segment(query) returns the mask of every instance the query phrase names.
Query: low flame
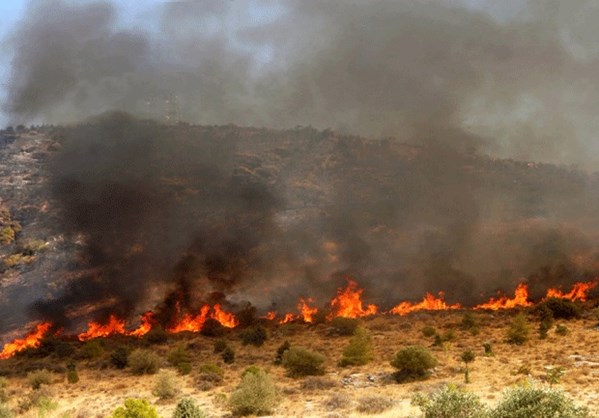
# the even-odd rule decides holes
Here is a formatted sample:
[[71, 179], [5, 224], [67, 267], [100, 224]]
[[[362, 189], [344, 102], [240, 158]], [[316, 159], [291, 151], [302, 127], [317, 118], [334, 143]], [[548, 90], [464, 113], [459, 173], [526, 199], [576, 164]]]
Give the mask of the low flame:
[[43, 339], [53, 325], [49, 322], [44, 322], [39, 324], [38, 324], [34, 330], [21, 339], [16, 339], [12, 342], [4, 345], [2, 352], [0, 352], [0, 359], [7, 359], [19, 352], [31, 348], [36, 348], [40, 346], [42, 338]]
[[125, 327], [125, 321], [118, 318], [114, 315], [110, 315], [107, 323], [103, 324], [93, 321], [88, 323], [88, 330], [78, 335], [78, 339], [81, 341], [85, 341], [96, 338], [102, 337], [106, 337], [117, 334], [123, 335], [127, 334]]
[[488, 302], [475, 306], [473, 309], [477, 310], [482, 309], [493, 310], [497, 310], [510, 309], [518, 307], [527, 307], [532, 306], [532, 302], [528, 302], [528, 288], [526, 284], [519, 284], [515, 290], [513, 298], [509, 298], [505, 296], [498, 298], [499, 299], [491, 298]]
[[305, 298], [300, 298], [297, 307], [304, 322], [309, 323], [314, 323], [314, 316], [318, 311], [317, 307], [312, 307], [308, 305], [314, 303], [314, 300], [311, 298], [303, 299]]
[[425, 296], [421, 302], [416, 304], [409, 302], [402, 302], [390, 310], [390, 313], [398, 315], [406, 315], [412, 312], [421, 311], [428, 311], [449, 310], [460, 309], [463, 307], [459, 304], [449, 305], [443, 300], [444, 296], [443, 292], [438, 292], [438, 298], [427, 292]]
[[223, 326], [227, 328], [235, 328], [239, 323], [239, 322], [233, 313], [227, 312], [222, 310], [220, 304], [215, 304], [213, 308], [213, 312], [211, 313], [210, 317], [216, 320]]
[[220, 304], [215, 304], [212, 308], [206, 304], [201, 307], [197, 315], [193, 316], [189, 314], [184, 314], [174, 325], [167, 329], [168, 332], [177, 333], [186, 331], [193, 332], [197, 332], [201, 331], [207, 319], [211, 318], [219, 322], [223, 326], [229, 328], [233, 328], [237, 326], [239, 322], [233, 313], [227, 312], [222, 309]]
[[588, 297], [588, 293], [598, 285], [599, 281], [596, 280], [591, 282], [578, 282], [574, 284], [570, 292], [566, 293], [562, 293], [559, 289], [552, 288], [548, 289], [546, 294], [546, 298], [553, 298], [568, 299], [572, 301], [576, 301], [577, 300], [582, 302], [586, 301]]
[[291, 322], [295, 319], [295, 316], [291, 313], [286, 313], [284, 317], [281, 319], [280, 319], [278, 323], [281, 324], [285, 324]]
[[277, 315], [275, 311], [269, 311], [264, 315], [259, 318], [270, 320], [268, 321], [271, 321], [275, 319]]
[[361, 299], [361, 297], [364, 290], [359, 288], [356, 282], [352, 280], [348, 280], [348, 286], [344, 289], [338, 289], [338, 293], [336, 297], [331, 300], [330, 304], [332, 313], [328, 318], [336, 317], [355, 318], [373, 315], [378, 312], [378, 307], [371, 304], [364, 308]]
[[141, 319], [141, 323], [139, 327], [128, 334], [132, 336], [139, 337], [143, 336], [149, 332], [152, 328], [155, 323], [155, 315], [152, 311], [148, 311], [142, 315]]

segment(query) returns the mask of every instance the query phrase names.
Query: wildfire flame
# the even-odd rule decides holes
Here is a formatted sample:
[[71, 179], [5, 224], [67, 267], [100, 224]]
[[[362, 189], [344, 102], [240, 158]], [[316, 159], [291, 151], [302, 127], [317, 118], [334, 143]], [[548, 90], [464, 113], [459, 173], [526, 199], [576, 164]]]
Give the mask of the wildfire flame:
[[223, 326], [229, 328], [235, 328], [239, 323], [234, 314], [229, 312], [223, 311], [220, 306], [221, 305], [217, 304], [213, 306], [213, 311], [210, 317], [216, 320]]
[[44, 322], [39, 324], [38, 324], [34, 330], [21, 339], [16, 339], [12, 342], [4, 345], [2, 352], [0, 352], [0, 359], [6, 359], [14, 355], [19, 352], [29, 348], [35, 348], [40, 347], [41, 341], [53, 325], [49, 322]]
[[498, 298], [499, 299], [491, 298], [488, 302], [475, 306], [473, 309], [477, 310], [482, 309], [493, 310], [497, 310], [510, 309], [518, 307], [528, 307], [532, 305], [532, 303], [528, 301], [528, 288], [526, 284], [519, 284], [515, 290], [513, 298], [509, 298], [505, 296]]
[[421, 303], [414, 304], [410, 302], [402, 302], [390, 310], [390, 313], [398, 315], [406, 315], [412, 312], [427, 310], [432, 311], [462, 309], [460, 304], [449, 305], [443, 300], [444, 296], [443, 292], [438, 293], [439, 297], [438, 298], [427, 292]]
[[93, 321], [88, 323], [88, 330], [78, 335], [78, 339], [81, 341], [85, 341], [96, 338], [102, 337], [106, 337], [117, 334], [123, 335], [127, 334], [125, 327], [125, 321], [118, 318], [114, 315], [110, 315], [107, 323], [103, 324]]
[[269, 311], [268, 313], [263, 316], [261, 316], [262, 319], [266, 319], [271, 321], [275, 319], [277, 315], [275, 311]]
[[295, 316], [291, 313], [286, 313], [284, 317], [281, 319], [280, 319], [278, 323], [281, 324], [285, 324], [290, 322], [294, 320], [295, 318]]
[[215, 304], [212, 309], [208, 304], [201, 306], [199, 313], [194, 316], [185, 313], [174, 325], [167, 329], [168, 332], [175, 333], [186, 331], [193, 332], [197, 332], [201, 331], [207, 319], [211, 318], [219, 322], [223, 327], [232, 328], [236, 327], [239, 323], [234, 314], [223, 310], [219, 304]]
[[546, 298], [553, 298], [568, 299], [574, 301], [578, 300], [582, 302], [586, 301], [588, 297], [588, 293], [598, 285], [599, 281], [596, 280], [591, 282], [578, 282], [574, 284], [570, 292], [566, 293], [562, 293], [560, 290], [553, 288], [548, 289], [546, 294]]
[[307, 304], [315, 302], [312, 298], [305, 299], [301, 297], [298, 303], [297, 308], [301, 314], [303, 321], [307, 323], [312, 323], [314, 320], [314, 316], [318, 311], [317, 307], [312, 307]]
[[129, 335], [137, 337], [140, 337], [148, 333], [152, 328], [155, 322], [155, 315], [152, 311], [148, 311], [142, 315], [141, 320], [141, 324], [137, 329], [130, 332]]
[[354, 318], [368, 316], [376, 314], [378, 311], [378, 306], [370, 304], [366, 307], [363, 307], [361, 296], [364, 290], [359, 288], [356, 282], [352, 280], [348, 280], [348, 286], [344, 289], [338, 289], [338, 293], [336, 297], [331, 300], [330, 304], [332, 313], [329, 317], [339, 317]]

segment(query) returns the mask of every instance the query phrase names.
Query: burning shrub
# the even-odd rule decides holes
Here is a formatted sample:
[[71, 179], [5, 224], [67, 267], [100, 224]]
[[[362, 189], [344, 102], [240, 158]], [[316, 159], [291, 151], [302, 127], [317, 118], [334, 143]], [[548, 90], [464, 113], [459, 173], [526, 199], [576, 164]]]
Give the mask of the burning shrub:
[[348, 336], [353, 335], [360, 322], [356, 319], [352, 318], [336, 317], [331, 322], [331, 327], [332, 333], [337, 335], [344, 336]]
[[357, 366], [366, 364], [372, 360], [372, 354], [371, 339], [366, 330], [359, 326], [355, 331], [354, 334], [349, 343], [345, 348], [343, 352], [343, 356], [339, 363], [340, 367], [351, 366]]
[[30, 386], [35, 390], [39, 389], [43, 385], [49, 385], [52, 381], [52, 376], [51, 372], [45, 369], [41, 369], [28, 373], [27, 380]]
[[504, 393], [504, 397], [490, 413], [490, 418], [533, 418], [540, 417], [581, 418], [592, 417], [586, 408], [576, 406], [571, 399], [567, 398], [563, 391], [548, 387], [539, 387], [533, 384], [509, 389]]
[[576, 303], [568, 299], [556, 298], [549, 298], [537, 306], [537, 310], [546, 308], [550, 310], [553, 314], [553, 318], [558, 319], [568, 319], [579, 318], [581, 315], [581, 311], [580, 306]]
[[115, 351], [111, 353], [110, 359], [112, 364], [118, 369], [124, 369], [128, 364], [129, 350], [124, 347], [118, 347]]
[[277, 348], [276, 354], [274, 362], [275, 365], [280, 365], [282, 361], [283, 354], [291, 347], [290, 342], [286, 340], [284, 343]]
[[248, 373], [244, 375], [239, 385], [232, 394], [229, 401], [229, 407], [234, 414], [243, 416], [252, 414], [259, 415], [270, 414], [278, 404], [279, 400], [276, 388], [269, 375], [265, 372], [261, 370], [256, 373]]
[[196, 404], [192, 399], [188, 398], [184, 398], [178, 403], [176, 408], [173, 414], [172, 418], [205, 418], [205, 414], [203, 412]]
[[431, 326], [425, 326], [424, 328], [423, 326], [422, 333], [423, 335], [428, 338], [435, 336], [437, 333], [437, 332], [435, 328]]
[[138, 375], [147, 374], [155, 374], [159, 369], [161, 365], [162, 361], [160, 357], [152, 351], [144, 349], [138, 349], [131, 353], [128, 362], [131, 369], [133, 373]]
[[261, 326], [257, 325], [246, 329], [241, 335], [243, 344], [246, 345], [250, 344], [258, 347], [263, 345], [267, 338], [267, 332], [265, 328]]
[[359, 399], [358, 401], [358, 405], [356, 409], [358, 412], [366, 414], [379, 414], [393, 407], [394, 403], [391, 399], [381, 396], [367, 396]]
[[128, 399], [124, 401], [124, 406], [119, 407], [115, 410], [111, 416], [111, 418], [160, 418], [155, 408], [151, 406], [147, 400], [143, 399]]
[[453, 418], [457, 417], [464, 418], [482, 418], [487, 417], [487, 412], [485, 407], [480, 400], [475, 394], [464, 392], [452, 385], [449, 385], [428, 396], [418, 394], [413, 397], [412, 404], [419, 407], [423, 413], [423, 418]]
[[421, 346], [409, 346], [399, 351], [391, 361], [391, 365], [399, 370], [395, 375], [396, 380], [400, 382], [413, 379], [423, 379], [429, 376], [430, 370], [436, 366], [437, 362], [436, 360], [427, 349]]
[[227, 346], [223, 351], [221, 354], [222, 361], [226, 364], [232, 364], [235, 360], [235, 352], [231, 347]]
[[296, 348], [291, 348], [285, 351], [282, 358], [282, 366], [286, 369], [289, 376], [294, 377], [300, 377], [312, 375], [324, 375], [324, 369], [323, 364], [325, 360], [324, 356], [318, 353], [310, 351], [304, 348], [298, 347]]
[[178, 391], [177, 386], [176, 377], [174, 372], [170, 370], [161, 370], [156, 377], [154, 385], [153, 394], [158, 397], [162, 400], [171, 399], [175, 397]]
[[511, 344], [522, 345], [528, 340], [530, 332], [530, 326], [528, 320], [524, 314], [520, 313], [513, 319], [507, 331], [507, 342]]

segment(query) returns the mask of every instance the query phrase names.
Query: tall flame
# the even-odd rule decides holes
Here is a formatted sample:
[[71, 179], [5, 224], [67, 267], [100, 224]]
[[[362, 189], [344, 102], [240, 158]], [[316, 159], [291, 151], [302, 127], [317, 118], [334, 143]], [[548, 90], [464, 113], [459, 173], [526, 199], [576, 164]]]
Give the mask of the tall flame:
[[497, 310], [510, 309], [518, 307], [528, 307], [532, 305], [532, 303], [528, 301], [528, 288], [526, 284], [519, 284], [515, 290], [513, 298], [509, 298], [505, 296], [503, 296], [497, 299], [492, 298], [487, 302], [476, 306], [472, 309], [479, 310], [477, 309]]
[[427, 310], [432, 311], [462, 309], [460, 304], [449, 305], [443, 300], [444, 296], [443, 292], [438, 293], [439, 297], [437, 298], [433, 295], [427, 292], [425, 296], [421, 302], [416, 304], [406, 301], [399, 304], [390, 310], [390, 313], [400, 315], [406, 315], [412, 312]]
[[11, 357], [18, 352], [31, 348], [35, 348], [40, 347], [41, 341], [53, 325], [49, 322], [44, 322], [39, 324], [38, 324], [34, 330], [21, 339], [16, 339], [13, 341], [4, 345], [2, 352], [0, 352], [0, 359], [6, 359]]
[[291, 313], [286, 313], [283, 318], [278, 321], [279, 324], [285, 324], [291, 322], [295, 319], [295, 316]]
[[331, 300], [330, 304], [332, 314], [328, 317], [339, 317], [354, 318], [367, 316], [376, 314], [378, 311], [378, 306], [371, 304], [364, 308], [361, 299], [363, 289], [358, 288], [356, 281], [348, 280], [348, 286], [344, 289], [338, 289], [338, 293], [336, 297]]
[[210, 317], [216, 320], [223, 326], [229, 328], [235, 328], [239, 323], [239, 322], [233, 313], [227, 312], [222, 310], [220, 304], [215, 304], [213, 308], [213, 312], [211, 313]]
[[315, 301], [311, 298], [303, 299], [305, 298], [300, 298], [297, 307], [304, 322], [308, 323], [312, 323], [314, 320], [314, 315], [318, 312], [318, 308], [307, 305]]
[[586, 301], [588, 297], [588, 293], [598, 285], [599, 281], [596, 280], [591, 282], [578, 282], [574, 284], [570, 292], [566, 293], [561, 292], [559, 289], [552, 288], [548, 289], [546, 294], [546, 298], [553, 298], [568, 299], [574, 301], [578, 300], [582, 302]]
[[140, 337], [148, 333], [152, 328], [155, 323], [155, 315], [152, 311], [148, 311], [142, 315], [141, 319], [141, 323], [139, 327], [128, 334], [129, 335], [137, 337]]

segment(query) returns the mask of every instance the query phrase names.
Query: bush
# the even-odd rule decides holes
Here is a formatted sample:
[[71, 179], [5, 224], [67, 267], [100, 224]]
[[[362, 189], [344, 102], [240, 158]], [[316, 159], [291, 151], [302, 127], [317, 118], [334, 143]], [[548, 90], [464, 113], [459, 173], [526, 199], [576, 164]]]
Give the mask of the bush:
[[51, 372], [45, 369], [33, 371], [27, 374], [27, 380], [30, 386], [35, 390], [39, 389], [43, 385], [49, 385], [52, 381], [52, 376]]
[[386, 397], [378, 396], [367, 396], [359, 399], [358, 402], [357, 411], [361, 413], [368, 414], [379, 414], [393, 407], [394, 402], [390, 399]]
[[8, 382], [6, 378], [0, 376], [0, 404], [1, 404], [8, 401], [9, 397], [7, 391]]
[[333, 393], [324, 403], [325, 408], [329, 411], [333, 411], [341, 409], [349, 409], [352, 403], [351, 398], [347, 394], [343, 393]]
[[167, 358], [168, 362], [176, 368], [180, 374], [185, 375], [191, 373], [191, 358], [184, 345], [179, 345], [169, 353]]
[[158, 397], [162, 400], [171, 399], [175, 397], [178, 391], [176, 377], [174, 372], [170, 370], [161, 370], [156, 377], [154, 385], [153, 394]]
[[192, 399], [188, 398], [184, 398], [178, 403], [176, 408], [173, 414], [172, 418], [205, 418], [205, 414], [203, 412], [196, 404]]
[[360, 322], [356, 319], [351, 318], [335, 317], [331, 322], [331, 327], [334, 334], [342, 336], [348, 336], [353, 335]]
[[0, 403], [0, 418], [12, 418], [13, 416], [13, 415], [10, 409], [5, 405]]
[[119, 407], [112, 413], [112, 418], [160, 418], [155, 408], [150, 405], [147, 400], [143, 399], [128, 399], [124, 401], [124, 406]]
[[80, 356], [85, 359], [96, 359], [102, 356], [104, 350], [99, 340], [91, 340], [84, 343], [80, 350]]
[[307, 391], [321, 391], [330, 389], [338, 385], [335, 381], [325, 377], [316, 376], [312, 376], [306, 378], [301, 381], [300, 385], [300, 389]]
[[226, 347], [224, 351], [221, 353], [221, 357], [224, 363], [227, 364], [232, 364], [235, 360], [235, 351], [230, 347]]
[[143, 349], [138, 349], [131, 353], [128, 361], [130, 366], [133, 373], [138, 375], [147, 374], [155, 374], [159, 369], [161, 365], [162, 361], [160, 357], [152, 351]]
[[257, 325], [246, 329], [242, 334], [242, 341], [244, 345], [250, 344], [258, 347], [263, 345], [267, 338], [267, 332], [265, 328], [259, 325]]
[[323, 364], [325, 360], [324, 356], [318, 353], [310, 351], [304, 348], [299, 347], [295, 348], [291, 348], [285, 351], [283, 355], [282, 362], [283, 367], [287, 370], [288, 375], [292, 377], [299, 377], [313, 375], [320, 375], [324, 374], [324, 369]]
[[561, 324], [558, 324], [556, 327], [555, 333], [559, 335], [564, 336], [568, 334], [568, 329], [565, 325]]
[[528, 339], [530, 332], [530, 327], [527, 319], [524, 314], [520, 313], [513, 319], [508, 329], [506, 334], [507, 338], [507, 342], [511, 344], [521, 345], [525, 343]]
[[372, 354], [371, 339], [366, 330], [359, 326], [355, 331], [353, 336], [348, 344], [343, 351], [343, 356], [339, 363], [340, 367], [365, 365], [373, 359]]
[[477, 327], [477, 324], [473, 314], [470, 312], [466, 312], [463, 317], [460, 325], [461, 329], [466, 330], [472, 330], [472, 329]]
[[71, 363], [67, 365], [67, 381], [72, 384], [79, 382], [79, 377], [74, 363]]
[[434, 327], [430, 326], [426, 326], [422, 329], [422, 333], [425, 337], [429, 338], [435, 336], [437, 333], [436, 329]]
[[581, 315], [581, 309], [579, 305], [571, 300], [558, 298], [549, 298], [537, 306], [537, 312], [546, 309], [551, 310], [553, 318], [558, 319], [566, 319], [579, 318]]
[[474, 361], [475, 359], [475, 355], [473, 351], [471, 350], [466, 350], [461, 354], [460, 359], [466, 364], [464, 372], [465, 378], [465, 383], [470, 383], [469, 375], [469, 371], [468, 364]]
[[412, 404], [419, 407], [423, 413], [423, 418], [483, 418], [487, 416], [486, 408], [475, 394], [464, 392], [451, 385], [449, 385], [428, 396], [418, 394], [413, 397]]
[[266, 372], [260, 367], [255, 365], [251, 365], [247, 367], [246, 367], [242, 373], [241, 377], [244, 377], [246, 374], [251, 373], [256, 374], [260, 372]]
[[217, 354], [223, 352], [228, 346], [227, 342], [225, 340], [219, 339], [214, 342], [214, 353]]
[[168, 333], [164, 329], [161, 325], [157, 325], [152, 327], [152, 328], [145, 336], [144, 340], [151, 344], [162, 344], [167, 342], [169, 337]]
[[195, 379], [199, 389], [204, 391], [209, 390], [219, 385], [223, 382], [224, 370], [218, 366], [214, 364], [205, 364], [199, 367], [199, 374]]
[[483, 344], [484, 351], [484, 355], [488, 357], [494, 355], [492, 345], [490, 342], [487, 342]]
[[270, 377], [263, 370], [257, 373], [248, 373], [242, 379], [239, 385], [232, 394], [229, 401], [229, 407], [234, 414], [243, 416], [252, 414], [259, 415], [271, 414], [279, 400], [275, 386]]
[[546, 339], [549, 331], [553, 325], [553, 320], [546, 319], [542, 319], [539, 325], [539, 338], [542, 339]]
[[207, 318], [202, 327], [200, 334], [210, 337], [216, 337], [221, 336], [225, 333], [225, 328], [220, 322], [215, 319], [211, 318]]
[[220, 367], [218, 365], [212, 364], [204, 364], [200, 366], [199, 371], [201, 373], [213, 373], [218, 375], [221, 377], [225, 376], [224, 375], [224, 370]]
[[548, 387], [535, 386], [533, 383], [528, 385], [509, 389], [505, 392], [503, 398], [491, 412], [490, 418], [583, 418], [592, 417], [586, 408], [576, 407], [571, 399], [567, 398], [565, 394], [560, 390]]
[[51, 397], [49, 392], [44, 388], [40, 388], [42, 389], [35, 390], [31, 392], [24, 398], [20, 400], [18, 406], [21, 413], [29, 411], [30, 409], [34, 407], [38, 408], [38, 417], [44, 417], [50, 411], [56, 409], [58, 405]]
[[236, 317], [239, 322], [239, 326], [243, 328], [255, 325], [257, 321], [257, 309], [252, 305], [248, 302], [236, 313]]
[[277, 348], [276, 354], [274, 362], [275, 365], [280, 365], [282, 361], [282, 359], [284, 352], [288, 350], [291, 346], [289, 342], [289, 341], [286, 340], [282, 345]]
[[124, 369], [128, 364], [129, 351], [123, 347], [118, 347], [115, 351], [111, 353], [110, 359], [112, 364], [118, 369]]
[[395, 376], [397, 381], [399, 382], [411, 379], [423, 379], [429, 376], [430, 370], [436, 366], [437, 362], [428, 350], [421, 346], [409, 346], [399, 351], [391, 361], [391, 365], [397, 369], [398, 371]]

